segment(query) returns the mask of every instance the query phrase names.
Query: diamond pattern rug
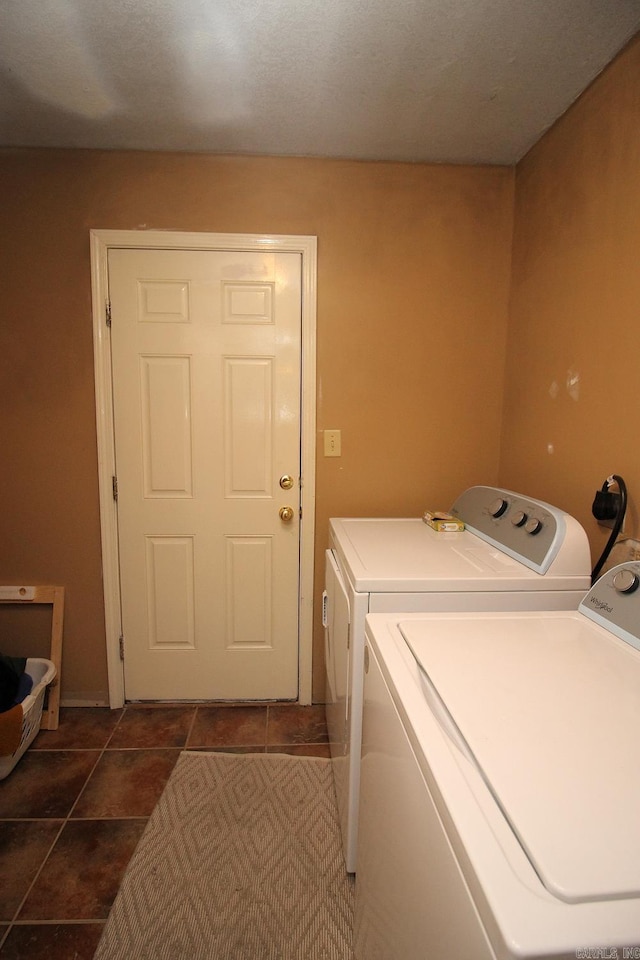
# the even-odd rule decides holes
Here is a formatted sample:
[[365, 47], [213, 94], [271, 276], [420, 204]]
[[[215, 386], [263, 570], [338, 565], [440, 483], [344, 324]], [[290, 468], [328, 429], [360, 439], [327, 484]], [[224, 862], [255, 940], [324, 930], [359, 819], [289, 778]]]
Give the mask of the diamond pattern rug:
[[353, 882], [345, 870], [330, 760], [279, 755], [245, 755], [183, 751], [129, 864], [93, 960], [336, 960], [352, 960]]

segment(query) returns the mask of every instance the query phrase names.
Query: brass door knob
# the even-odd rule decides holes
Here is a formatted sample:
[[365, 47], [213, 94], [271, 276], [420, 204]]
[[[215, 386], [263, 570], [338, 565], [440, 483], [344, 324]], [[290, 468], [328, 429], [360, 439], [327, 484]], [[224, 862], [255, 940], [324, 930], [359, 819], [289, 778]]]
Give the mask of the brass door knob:
[[292, 488], [294, 484], [294, 478], [290, 475], [285, 474], [280, 478], [279, 483], [280, 487], [287, 490]]
[[294, 509], [290, 506], [284, 506], [280, 508], [279, 513], [280, 519], [284, 522], [289, 522], [293, 519], [294, 515]]

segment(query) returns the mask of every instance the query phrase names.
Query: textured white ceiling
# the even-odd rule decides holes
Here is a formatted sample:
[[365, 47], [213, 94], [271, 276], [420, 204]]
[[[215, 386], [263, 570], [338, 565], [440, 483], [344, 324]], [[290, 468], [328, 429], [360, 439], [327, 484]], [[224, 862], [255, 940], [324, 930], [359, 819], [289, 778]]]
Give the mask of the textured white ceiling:
[[0, 145], [138, 149], [439, 162], [512, 164], [517, 161], [640, 28], [640, 0], [0, 0]]

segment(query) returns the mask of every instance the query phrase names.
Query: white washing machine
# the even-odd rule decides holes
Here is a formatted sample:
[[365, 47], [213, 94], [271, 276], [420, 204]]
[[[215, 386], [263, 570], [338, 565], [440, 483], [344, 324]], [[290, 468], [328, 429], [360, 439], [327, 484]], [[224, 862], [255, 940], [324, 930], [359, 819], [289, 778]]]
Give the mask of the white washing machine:
[[590, 585], [590, 552], [585, 532], [575, 519], [547, 504], [503, 489], [487, 486], [473, 486], [460, 495], [450, 512], [465, 522], [467, 528], [461, 532], [437, 532], [420, 519], [332, 519], [326, 561], [323, 621], [325, 629], [326, 711], [347, 870], [353, 872], [356, 867], [358, 793], [361, 734], [364, 633], [366, 615], [371, 612], [465, 610], [575, 609]]
[[367, 618], [358, 871], [356, 879], [356, 957], [360, 960], [458, 960], [573, 959], [577, 957], [640, 958], [640, 562], [614, 566], [591, 588], [577, 611], [543, 611], [374, 615]]

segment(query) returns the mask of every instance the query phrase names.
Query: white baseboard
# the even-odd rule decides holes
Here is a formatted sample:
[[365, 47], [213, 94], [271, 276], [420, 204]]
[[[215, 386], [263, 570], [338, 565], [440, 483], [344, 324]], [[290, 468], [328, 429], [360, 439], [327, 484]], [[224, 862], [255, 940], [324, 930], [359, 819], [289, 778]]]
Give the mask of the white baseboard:
[[97, 696], [80, 693], [72, 693], [60, 700], [60, 707], [109, 707], [109, 700], [107, 694]]

